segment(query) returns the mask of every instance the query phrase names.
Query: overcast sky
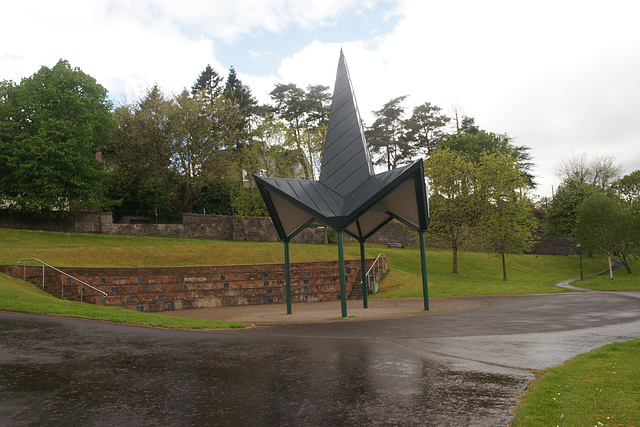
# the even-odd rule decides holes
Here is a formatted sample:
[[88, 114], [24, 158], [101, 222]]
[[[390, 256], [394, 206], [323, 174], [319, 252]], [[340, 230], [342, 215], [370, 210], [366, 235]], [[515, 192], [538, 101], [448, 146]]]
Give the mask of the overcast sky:
[[0, 78], [17, 81], [33, 74], [43, 65], [51, 67], [62, 58], [99, 80], [116, 104], [134, 100], [155, 82], [168, 94], [190, 87], [208, 63], [225, 77], [231, 65], [260, 102], [270, 102], [268, 94], [276, 83], [319, 84], [333, 86], [340, 48], [344, 49], [364, 124], [372, 124], [371, 112], [396, 96], [407, 95], [406, 110], [428, 101], [448, 112], [455, 103], [484, 130], [511, 135], [517, 144], [530, 147], [536, 164], [537, 194], [549, 196], [559, 183], [554, 173], [559, 160], [581, 152], [594, 156], [614, 153], [625, 174], [640, 169], [640, 33], [638, 27], [640, 1], [570, 1], [411, 0], [401, 1], [349, 0], [162, 0], [116, 0], [40, 1], [0, 1]]

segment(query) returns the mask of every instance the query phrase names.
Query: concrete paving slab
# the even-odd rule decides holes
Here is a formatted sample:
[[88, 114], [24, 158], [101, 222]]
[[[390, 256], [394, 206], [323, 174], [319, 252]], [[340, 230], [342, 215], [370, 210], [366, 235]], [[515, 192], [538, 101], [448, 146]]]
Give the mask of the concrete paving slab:
[[488, 307], [487, 303], [477, 299], [453, 298], [439, 298], [430, 300], [429, 311], [424, 311], [424, 301], [420, 299], [411, 299], [391, 300], [373, 299], [368, 301], [368, 308], [363, 308], [363, 302], [359, 300], [347, 301], [347, 318], [341, 317], [341, 305], [340, 301], [297, 303], [292, 304], [292, 314], [286, 314], [286, 304], [251, 305], [232, 307], [226, 307], [206, 308], [165, 312], [167, 315], [183, 317], [243, 322], [261, 325], [324, 323], [336, 322], [340, 323], [371, 320], [413, 318], [418, 317], [440, 315], [475, 310]]

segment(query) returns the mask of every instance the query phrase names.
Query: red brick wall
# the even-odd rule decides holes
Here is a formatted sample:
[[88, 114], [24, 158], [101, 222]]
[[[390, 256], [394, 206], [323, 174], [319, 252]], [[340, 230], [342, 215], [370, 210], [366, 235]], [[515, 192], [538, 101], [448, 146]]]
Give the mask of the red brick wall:
[[[46, 291], [57, 297], [64, 295], [64, 299], [115, 306], [142, 311], [163, 311], [181, 309], [257, 304], [285, 303], [285, 274], [283, 264], [199, 267], [148, 268], [59, 268], [66, 273], [106, 293], [106, 297], [95, 290], [49, 268], [45, 268], [44, 286]], [[340, 299], [338, 262], [291, 263], [292, 302], [327, 301]], [[360, 286], [361, 278], [359, 261], [345, 261], [347, 295], [354, 298], [361, 298]], [[42, 286], [42, 267], [0, 266], [4, 272], [18, 278], [23, 278], [37, 286]], [[382, 259], [383, 266], [386, 271], [386, 259]], [[374, 260], [367, 260], [368, 268]]]

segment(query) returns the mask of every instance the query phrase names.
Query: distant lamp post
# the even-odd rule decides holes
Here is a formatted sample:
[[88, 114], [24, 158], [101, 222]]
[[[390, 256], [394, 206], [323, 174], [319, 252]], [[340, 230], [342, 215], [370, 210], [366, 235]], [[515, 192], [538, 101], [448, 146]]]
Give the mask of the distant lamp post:
[[578, 250], [580, 262], [580, 278], [581, 282], [583, 279], [584, 281], [583, 272], [582, 255], [581, 244], [577, 244], [576, 246]]

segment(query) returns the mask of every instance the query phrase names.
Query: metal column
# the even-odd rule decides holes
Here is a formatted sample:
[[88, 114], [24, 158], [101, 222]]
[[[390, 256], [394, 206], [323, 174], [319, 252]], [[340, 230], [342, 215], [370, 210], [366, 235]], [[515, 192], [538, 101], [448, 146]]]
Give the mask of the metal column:
[[423, 287], [424, 309], [429, 311], [428, 283], [427, 278], [426, 257], [425, 240], [424, 236], [426, 231], [422, 230], [419, 230], [420, 244], [421, 259], [422, 279]]
[[291, 295], [291, 284], [290, 273], [289, 250], [289, 240], [285, 238], [284, 243], [285, 270], [286, 294], [286, 298], [287, 314], [292, 314]]
[[341, 304], [342, 316], [343, 318], [347, 317], [347, 307], [346, 286], [345, 267], [344, 252], [344, 248], [343, 235], [345, 233], [341, 230], [336, 230], [338, 242], [339, 256], [339, 266], [340, 288]]
[[365, 254], [365, 250], [364, 241], [360, 241], [361, 263], [362, 291], [363, 289], [363, 308], [368, 308], [368, 298], [367, 277], [367, 272]]

